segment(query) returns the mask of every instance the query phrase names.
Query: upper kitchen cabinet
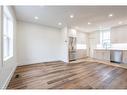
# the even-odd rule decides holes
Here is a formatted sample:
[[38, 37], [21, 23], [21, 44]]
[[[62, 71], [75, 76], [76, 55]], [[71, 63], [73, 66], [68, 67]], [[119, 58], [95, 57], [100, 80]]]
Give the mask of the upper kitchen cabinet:
[[127, 43], [127, 25], [123, 25], [121, 26], [112, 28], [111, 31], [111, 36], [110, 34], [111, 38], [111, 43]]
[[77, 35], [77, 31], [74, 29], [68, 29], [69, 31], [68, 32], [68, 36], [71, 37], [76, 37]]
[[77, 43], [80, 44], [86, 44], [87, 42], [87, 34], [82, 32], [77, 32]]
[[89, 33], [89, 39], [94, 39], [96, 44], [100, 44], [100, 31], [97, 31]]

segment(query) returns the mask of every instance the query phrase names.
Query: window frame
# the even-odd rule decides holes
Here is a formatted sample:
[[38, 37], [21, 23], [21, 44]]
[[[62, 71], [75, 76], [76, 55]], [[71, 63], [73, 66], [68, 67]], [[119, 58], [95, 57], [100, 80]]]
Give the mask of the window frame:
[[[13, 30], [14, 32], [13, 25], [13, 19], [9, 10], [5, 5], [3, 8], [3, 61], [6, 61], [12, 57], [13, 57]], [[5, 48], [5, 46], [6, 47], [6, 51]], [[6, 25], [5, 23], [6, 21]], [[6, 43], [6, 46], [5, 45]]]
[[[107, 30], [100, 30], [100, 43], [103, 49], [104, 48], [111, 48], [111, 36], [110, 38], [111, 30], [109, 29], [105, 29]], [[108, 32], [109, 34], [110, 32], [109, 37], [108, 39], [104, 39], [104, 35], [106, 35], [103, 33]]]

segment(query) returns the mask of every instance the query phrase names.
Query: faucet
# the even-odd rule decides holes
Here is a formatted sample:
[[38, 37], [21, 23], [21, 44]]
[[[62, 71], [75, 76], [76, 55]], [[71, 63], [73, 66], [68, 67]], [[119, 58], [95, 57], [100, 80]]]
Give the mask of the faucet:
[[108, 46], [106, 42], [103, 43], [103, 48], [108, 49]]

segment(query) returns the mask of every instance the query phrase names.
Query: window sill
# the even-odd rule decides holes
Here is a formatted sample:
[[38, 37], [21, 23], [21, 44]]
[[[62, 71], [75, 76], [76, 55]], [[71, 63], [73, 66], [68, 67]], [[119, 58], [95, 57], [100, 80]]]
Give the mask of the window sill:
[[14, 56], [9, 56], [5, 58], [4, 57], [4, 62], [8, 60]]

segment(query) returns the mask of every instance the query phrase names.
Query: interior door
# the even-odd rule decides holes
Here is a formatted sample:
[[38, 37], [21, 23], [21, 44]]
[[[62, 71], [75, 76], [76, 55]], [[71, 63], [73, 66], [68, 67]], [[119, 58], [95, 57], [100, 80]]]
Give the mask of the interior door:
[[89, 41], [89, 56], [93, 58], [94, 56], [94, 50], [96, 47], [95, 38], [90, 38]]

